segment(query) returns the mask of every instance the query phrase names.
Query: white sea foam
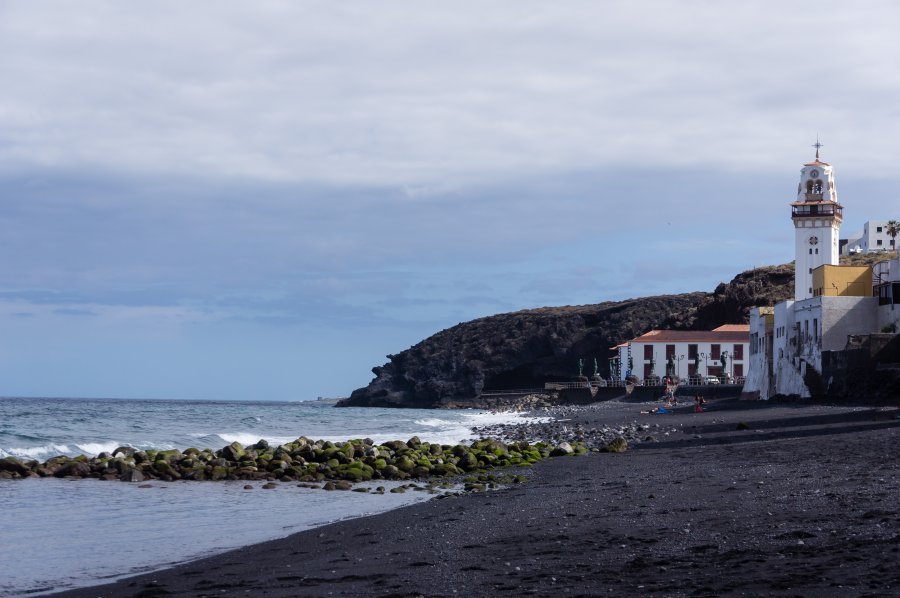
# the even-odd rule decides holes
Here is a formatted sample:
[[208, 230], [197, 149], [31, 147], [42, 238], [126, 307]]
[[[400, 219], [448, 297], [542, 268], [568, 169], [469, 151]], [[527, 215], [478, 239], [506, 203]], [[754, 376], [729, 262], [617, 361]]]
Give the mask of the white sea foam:
[[87, 442], [83, 443], [78, 443], [75, 448], [82, 453], [89, 456], [95, 456], [103, 452], [111, 453], [120, 446], [123, 446], [123, 443], [113, 442]]
[[461, 415], [468, 420], [468, 424], [472, 426], [481, 426], [503, 424], [516, 424], [539, 423], [551, 421], [553, 418], [549, 416], [537, 416], [525, 413], [510, 411], [501, 412], [481, 411], [471, 413], [465, 412]]
[[72, 455], [73, 451], [68, 445], [60, 444], [45, 445], [32, 447], [11, 447], [4, 449], [0, 449], [0, 453], [5, 453], [5, 456], [13, 456], [18, 458], [27, 459], [44, 460], [51, 457], [59, 455]]
[[452, 422], [447, 420], [435, 418], [430, 418], [426, 419], [414, 420], [414, 424], [432, 427], [446, 426], [451, 425], [458, 425], [458, 422]]

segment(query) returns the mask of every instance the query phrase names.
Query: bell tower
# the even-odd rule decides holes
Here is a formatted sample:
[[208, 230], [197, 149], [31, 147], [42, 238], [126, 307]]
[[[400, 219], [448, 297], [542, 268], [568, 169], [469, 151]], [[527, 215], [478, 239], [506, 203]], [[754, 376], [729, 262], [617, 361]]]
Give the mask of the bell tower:
[[802, 166], [796, 201], [791, 203], [791, 216], [795, 229], [795, 300], [799, 301], [813, 296], [812, 281], [812, 270], [824, 264], [839, 265], [839, 231], [842, 220], [842, 207], [837, 201], [833, 167], [819, 159], [819, 150], [823, 145], [817, 139], [815, 160]]

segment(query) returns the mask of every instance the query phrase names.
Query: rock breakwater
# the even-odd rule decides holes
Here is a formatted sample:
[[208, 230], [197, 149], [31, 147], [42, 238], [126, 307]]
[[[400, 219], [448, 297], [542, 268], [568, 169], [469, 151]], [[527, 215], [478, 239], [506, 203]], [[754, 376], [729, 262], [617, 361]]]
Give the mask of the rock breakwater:
[[344, 442], [332, 442], [301, 437], [292, 442], [272, 448], [264, 439], [246, 448], [237, 441], [218, 450], [190, 448], [184, 450], [141, 451], [121, 446], [111, 453], [102, 453], [95, 457], [54, 457], [44, 462], [19, 460], [13, 457], [0, 460], [0, 479], [20, 479], [32, 477], [68, 477], [137, 482], [153, 479], [168, 481], [183, 480], [237, 480], [294, 481], [302, 483], [327, 482], [361, 482], [373, 480], [400, 480], [450, 477], [478, 473], [500, 468], [530, 465], [552, 456], [584, 454], [588, 449], [580, 442], [568, 442], [564, 448], [559, 444], [500, 441], [488, 438], [474, 441], [470, 444], [445, 445], [423, 442], [416, 436], [405, 442], [399, 440], [376, 444], [370, 439], [357, 439]]

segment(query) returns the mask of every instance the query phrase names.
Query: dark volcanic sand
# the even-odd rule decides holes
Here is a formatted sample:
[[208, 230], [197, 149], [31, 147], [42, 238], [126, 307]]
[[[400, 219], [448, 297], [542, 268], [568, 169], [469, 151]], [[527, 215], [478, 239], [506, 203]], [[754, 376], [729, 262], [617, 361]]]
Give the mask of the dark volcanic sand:
[[[658, 441], [633, 444], [628, 453], [554, 458], [530, 469], [530, 482], [503, 490], [431, 501], [379, 515], [339, 523], [109, 585], [66, 592], [62, 596], [381, 596], [658, 595], [662, 596], [757, 595], [900, 596], [900, 421], [897, 408], [801, 406], [720, 401], [700, 415], [685, 407], [672, 415], [637, 415], [646, 405], [621, 403], [572, 413], [586, 428], [636, 420], [666, 427], [649, 431]], [[748, 422], [750, 430], [736, 430], [738, 422]]]

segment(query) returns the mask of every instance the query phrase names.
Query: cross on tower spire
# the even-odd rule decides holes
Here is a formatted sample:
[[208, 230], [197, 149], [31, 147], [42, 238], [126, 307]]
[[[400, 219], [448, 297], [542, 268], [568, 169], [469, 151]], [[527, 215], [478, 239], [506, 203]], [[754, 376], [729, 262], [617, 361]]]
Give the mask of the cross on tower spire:
[[812, 146], [816, 148], [816, 153], [815, 157], [818, 162], [819, 158], [819, 148], [825, 146], [819, 142], [818, 136], [815, 144]]

